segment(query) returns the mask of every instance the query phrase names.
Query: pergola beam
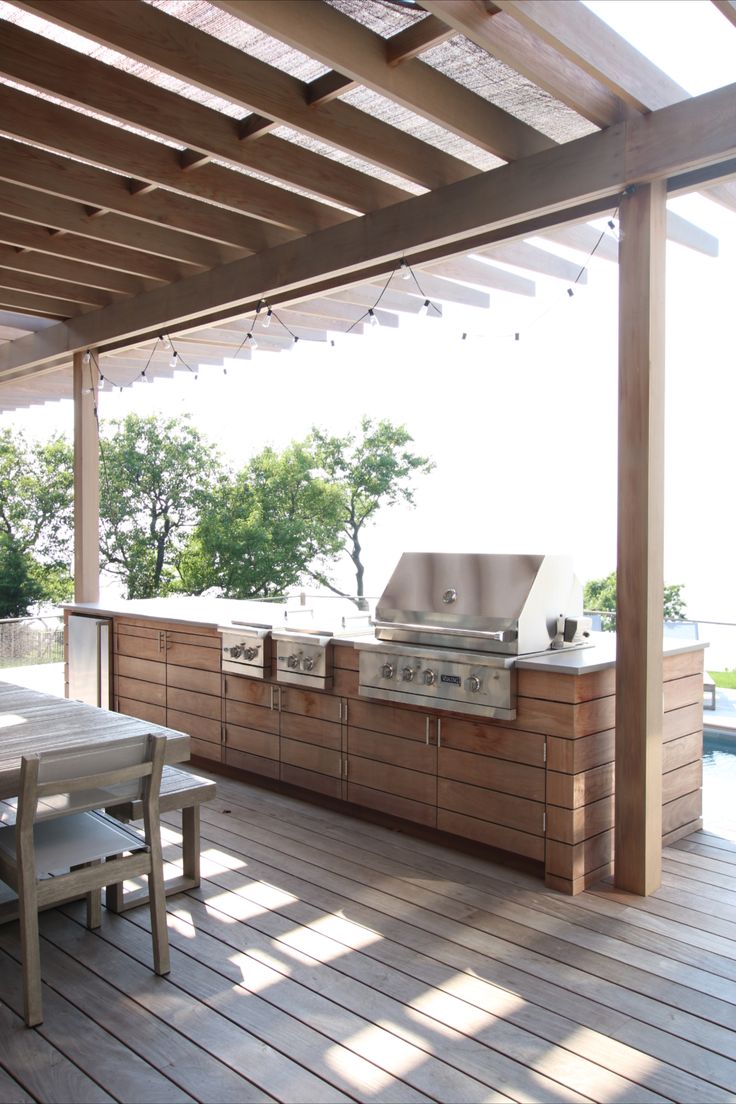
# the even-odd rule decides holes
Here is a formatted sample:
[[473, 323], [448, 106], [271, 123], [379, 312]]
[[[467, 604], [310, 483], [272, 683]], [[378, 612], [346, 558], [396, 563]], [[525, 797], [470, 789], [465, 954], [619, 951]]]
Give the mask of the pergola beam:
[[0, 348], [0, 377], [92, 345], [97, 346], [225, 310], [242, 313], [262, 297], [307, 298], [312, 290], [354, 282], [358, 272], [372, 268], [372, 276], [388, 271], [403, 254], [413, 263], [421, 263], [423, 251], [438, 249], [450, 256], [488, 231], [512, 238], [516, 224], [535, 221], [563, 222], [571, 208], [586, 202], [618, 198], [627, 185], [663, 178], [669, 174], [736, 156], [736, 86], [729, 86], [466, 180], [436, 191], [213, 270], [77, 318], [71, 325], [53, 327]]
[[407, 60], [400, 65], [388, 65], [385, 38], [320, 0], [280, 0], [275, 4], [270, 0], [213, 0], [215, 6], [349, 76], [361, 84], [505, 160], [514, 160], [550, 147], [551, 139], [418, 59]]
[[633, 115], [633, 109], [601, 82], [521, 25], [512, 15], [500, 11], [491, 15], [484, 6], [472, 0], [423, 0], [423, 6], [451, 27], [580, 114], [604, 129]]
[[[468, 175], [472, 166], [340, 100], [310, 108], [307, 84], [139, 0], [97, 0], [92, 4], [79, 4], [72, 0], [30, 0], [18, 5], [244, 108], [295, 129], [431, 189]], [[251, 142], [239, 140], [234, 120], [136, 77], [33, 36], [33, 54], [27, 56], [26, 31], [6, 25], [1, 30], [0, 66], [10, 75], [33, 86], [54, 87], [59, 95], [120, 118], [135, 113], [138, 126], [184, 142], [193, 150], [237, 162], [251, 150], [258, 150], [269, 136]], [[301, 161], [302, 150], [292, 144], [292, 160]], [[299, 186], [309, 188], [305, 175]], [[277, 169], [264, 169], [273, 177]]]

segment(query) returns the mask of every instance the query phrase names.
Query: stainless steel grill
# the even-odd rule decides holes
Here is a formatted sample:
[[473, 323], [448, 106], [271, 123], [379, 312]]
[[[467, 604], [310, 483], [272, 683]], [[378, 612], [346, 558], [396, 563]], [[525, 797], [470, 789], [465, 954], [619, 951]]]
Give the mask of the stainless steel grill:
[[358, 641], [360, 693], [366, 697], [407, 702], [467, 713], [510, 719], [516, 718], [515, 659], [520, 656], [586, 644], [582, 622], [582, 589], [574, 575], [570, 556], [408, 553], [401, 558], [377, 605], [375, 623], [377, 643]]

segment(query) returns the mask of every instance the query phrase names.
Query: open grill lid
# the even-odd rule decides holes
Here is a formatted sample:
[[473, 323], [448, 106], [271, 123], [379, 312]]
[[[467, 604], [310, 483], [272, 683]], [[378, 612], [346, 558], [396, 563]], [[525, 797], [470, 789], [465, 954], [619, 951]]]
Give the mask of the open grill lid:
[[455, 553], [403, 553], [378, 603], [375, 622], [378, 639], [492, 652], [513, 655], [546, 650], [555, 636], [559, 617], [575, 618], [582, 616], [582, 590], [574, 575], [572, 557], [553, 555], [518, 555]]

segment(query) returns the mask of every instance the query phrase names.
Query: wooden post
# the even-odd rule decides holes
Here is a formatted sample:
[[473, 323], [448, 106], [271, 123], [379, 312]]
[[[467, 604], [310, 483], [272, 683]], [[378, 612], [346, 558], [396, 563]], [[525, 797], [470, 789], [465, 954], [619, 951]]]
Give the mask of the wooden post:
[[663, 670], [664, 366], [665, 182], [640, 185], [622, 200], [620, 212], [622, 235], [619, 254], [619, 413], [615, 808], [615, 883], [619, 888], [643, 895], [653, 892], [661, 883]]
[[75, 602], [95, 602], [99, 600], [99, 437], [96, 413], [98, 389], [98, 375], [93, 356], [85, 364], [85, 354], [77, 352], [73, 358], [74, 402], [74, 568]]

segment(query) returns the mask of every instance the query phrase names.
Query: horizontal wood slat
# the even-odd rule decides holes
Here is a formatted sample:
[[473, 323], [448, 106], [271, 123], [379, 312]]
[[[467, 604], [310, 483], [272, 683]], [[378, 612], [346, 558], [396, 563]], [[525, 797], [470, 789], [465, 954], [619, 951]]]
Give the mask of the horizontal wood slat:
[[251, 752], [261, 757], [279, 760], [279, 742], [275, 735], [261, 730], [229, 723], [225, 727], [225, 746], [229, 749]]
[[166, 683], [168, 687], [190, 690], [221, 698], [221, 677], [218, 671], [202, 670], [187, 666], [178, 666], [168, 662], [166, 670]]
[[280, 729], [282, 737], [287, 737], [291, 739], [313, 744], [339, 751], [342, 745], [342, 730], [339, 724], [310, 716], [305, 716], [282, 712]]
[[544, 765], [544, 735], [507, 729], [496, 723], [481, 720], [467, 719], [461, 720], [455, 717], [442, 718], [441, 740], [443, 749], [453, 749], [458, 751], [473, 752], [540, 767]]
[[427, 803], [417, 800], [412, 800], [395, 793], [390, 793], [367, 786], [348, 778], [347, 787], [347, 800], [355, 805], [367, 808], [417, 824], [429, 827], [437, 827], [437, 808], [434, 801]]
[[516, 796], [489, 790], [480, 786], [438, 778], [438, 804], [441, 809], [461, 813], [536, 835], [544, 835], [544, 803], [525, 799]]
[[437, 818], [437, 827], [442, 831], [535, 860], [543, 861], [545, 852], [545, 843], [542, 837], [511, 829], [506, 826], [473, 817], [462, 813], [439, 808]]
[[[280, 744], [280, 754], [282, 767], [287, 764], [336, 778], [342, 778], [343, 774], [341, 753], [332, 749], [282, 737]], [[282, 768], [282, 778], [285, 776]]]

